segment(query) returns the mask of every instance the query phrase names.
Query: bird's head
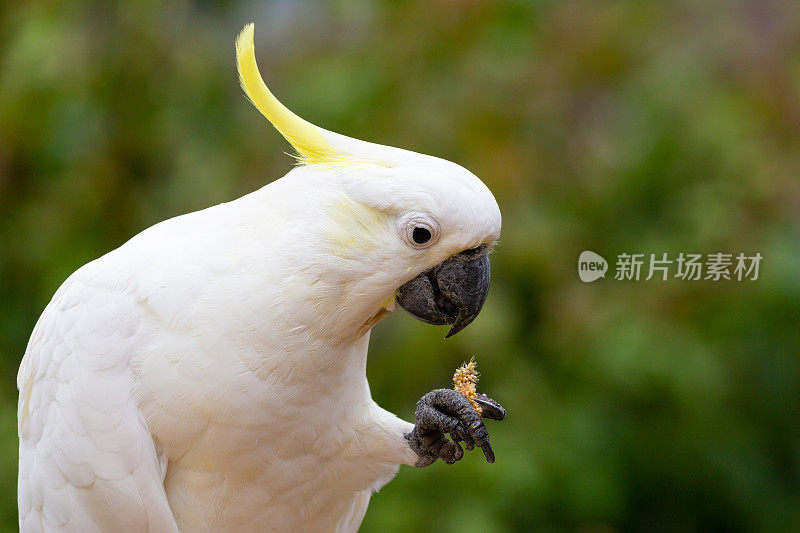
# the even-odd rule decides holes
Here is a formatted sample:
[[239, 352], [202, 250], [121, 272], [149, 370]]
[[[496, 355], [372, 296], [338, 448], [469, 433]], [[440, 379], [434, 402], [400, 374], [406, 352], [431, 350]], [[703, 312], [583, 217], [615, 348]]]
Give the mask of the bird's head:
[[451, 325], [448, 337], [466, 327], [478, 314], [487, 296], [490, 274], [488, 253], [500, 234], [501, 216], [497, 203], [490, 191], [475, 175], [457, 164], [439, 158], [355, 139], [322, 129], [300, 118], [280, 103], [264, 84], [255, 61], [253, 24], [247, 24], [236, 41], [237, 63], [242, 88], [255, 106], [295, 148], [301, 166], [283, 179], [293, 180], [322, 200], [309, 200], [309, 208], [322, 212], [310, 224], [319, 263], [327, 263], [327, 288], [321, 288], [319, 293], [332, 294], [331, 283], [345, 289], [352, 298], [337, 300], [337, 306], [356, 313], [361, 335], [393, 309], [396, 302], [413, 316], [430, 324]]

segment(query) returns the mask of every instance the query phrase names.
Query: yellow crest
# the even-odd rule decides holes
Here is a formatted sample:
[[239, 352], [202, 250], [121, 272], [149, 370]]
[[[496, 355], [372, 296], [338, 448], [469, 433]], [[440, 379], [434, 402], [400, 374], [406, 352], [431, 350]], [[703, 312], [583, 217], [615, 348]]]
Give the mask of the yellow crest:
[[250, 23], [245, 25], [236, 40], [237, 67], [241, 86], [248, 97], [255, 106], [273, 125], [297, 151], [301, 162], [306, 163], [327, 163], [353, 159], [333, 148], [323, 135], [324, 130], [299, 117], [279, 102], [265, 84], [259, 72], [255, 57], [254, 44], [254, 25]]

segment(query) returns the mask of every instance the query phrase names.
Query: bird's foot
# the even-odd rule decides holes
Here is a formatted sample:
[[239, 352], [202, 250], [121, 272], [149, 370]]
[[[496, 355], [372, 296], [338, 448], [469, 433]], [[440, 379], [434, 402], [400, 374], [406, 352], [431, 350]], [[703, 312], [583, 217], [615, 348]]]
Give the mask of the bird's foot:
[[[489, 436], [480, 416], [465, 397], [457, 391], [446, 389], [436, 389], [424, 395], [417, 404], [415, 416], [415, 427], [405, 437], [419, 458], [415, 466], [420, 467], [428, 466], [440, 458], [450, 465], [463, 457], [463, 450], [459, 443], [463, 442], [467, 450], [472, 450], [476, 445], [482, 449], [488, 463], [494, 462], [494, 453], [489, 442]], [[501, 421], [507, 412], [499, 403], [482, 394], [472, 399], [481, 405], [483, 417]], [[452, 441], [445, 438], [448, 433]]]

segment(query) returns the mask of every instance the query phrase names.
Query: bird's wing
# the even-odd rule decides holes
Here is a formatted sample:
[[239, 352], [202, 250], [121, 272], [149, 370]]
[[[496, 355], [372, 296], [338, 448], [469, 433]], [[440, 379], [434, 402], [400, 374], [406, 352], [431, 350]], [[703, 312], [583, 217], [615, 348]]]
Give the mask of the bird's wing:
[[142, 330], [143, 307], [131, 291], [99, 282], [96, 275], [81, 273], [84, 267], [64, 283], [39, 319], [30, 341], [18, 375], [19, 401], [19, 518], [22, 531], [63, 529], [74, 531], [126, 531], [178, 531], [162, 485], [167, 463], [159, 454], [147, 426], [134, 401], [131, 361], [131, 353], [146, 335]]

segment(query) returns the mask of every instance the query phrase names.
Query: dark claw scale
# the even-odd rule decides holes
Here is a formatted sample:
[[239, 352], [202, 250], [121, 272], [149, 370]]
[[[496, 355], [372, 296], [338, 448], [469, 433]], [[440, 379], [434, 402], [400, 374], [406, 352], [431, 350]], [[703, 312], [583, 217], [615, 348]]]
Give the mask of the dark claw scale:
[[[472, 450], [476, 445], [481, 448], [488, 463], [494, 462], [494, 453], [489, 442], [488, 432], [480, 417], [466, 398], [456, 391], [447, 389], [437, 389], [424, 395], [417, 404], [415, 419], [416, 423], [412, 432], [404, 436], [419, 457], [416, 466], [423, 467], [433, 463], [436, 459], [440, 458], [450, 465], [463, 457], [463, 451], [458, 442], [463, 442], [467, 450]], [[483, 416], [501, 421], [505, 416], [505, 411], [500, 404], [484, 395], [480, 395], [476, 400], [483, 407]], [[445, 437], [449, 434], [452, 442]]]

